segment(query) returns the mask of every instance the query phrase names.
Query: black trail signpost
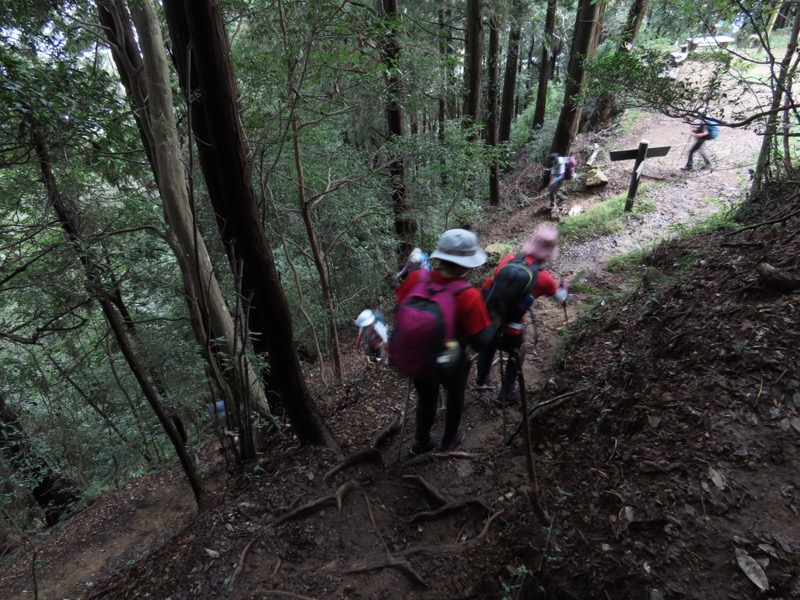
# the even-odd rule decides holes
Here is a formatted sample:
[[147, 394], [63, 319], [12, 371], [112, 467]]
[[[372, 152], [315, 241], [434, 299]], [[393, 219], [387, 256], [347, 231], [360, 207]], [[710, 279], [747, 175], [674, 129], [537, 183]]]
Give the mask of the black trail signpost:
[[649, 148], [649, 142], [646, 140], [641, 140], [637, 149], [617, 151], [610, 151], [609, 156], [611, 161], [618, 161], [635, 159], [634, 167], [624, 210], [629, 213], [632, 209], [634, 200], [638, 186], [641, 173], [644, 167], [645, 159], [651, 157], [661, 157], [667, 155], [671, 147], [670, 146]]

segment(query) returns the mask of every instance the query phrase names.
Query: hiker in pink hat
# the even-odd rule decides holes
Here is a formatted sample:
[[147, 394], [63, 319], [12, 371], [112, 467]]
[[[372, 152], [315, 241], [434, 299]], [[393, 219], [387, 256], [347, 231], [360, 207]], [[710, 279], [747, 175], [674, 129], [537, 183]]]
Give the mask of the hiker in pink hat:
[[[566, 303], [569, 290], [565, 283], [559, 284], [550, 272], [542, 268], [546, 262], [553, 261], [558, 257], [558, 232], [551, 225], [542, 225], [536, 229], [531, 238], [523, 245], [521, 253], [509, 255], [502, 259], [492, 277], [485, 279], [482, 289], [489, 314], [497, 326], [497, 333], [491, 344], [482, 349], [477, 358], [477, 370], [476, 385], [482, 387], [492, 380], [491, 367], [496, 351], [508, 352], [510, 356], [503, 378], [497, 403], [502, 406], [514, 405], [519, 401], [519, 392], [516, 388], [518, 365], [514, 359], [514, 352], [523, 346], [525, 328], [522, 323], [535, 298], [542, 296], [551, 296], [562, 305]], [[521, 364], [523, 356], [520, 351], [519, 358]]]

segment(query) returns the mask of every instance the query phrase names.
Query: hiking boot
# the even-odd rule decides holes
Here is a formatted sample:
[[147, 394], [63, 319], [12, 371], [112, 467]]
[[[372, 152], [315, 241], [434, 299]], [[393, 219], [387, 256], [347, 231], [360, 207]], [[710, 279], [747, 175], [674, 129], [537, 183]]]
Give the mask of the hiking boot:
[[475, 383], [477, 387], [483, 387], [488, 385], [492, 383], [493, 379], [493, 374], [490, 370], [486, 376], [482, 377], [480, 375], [476, 376]]
[[412, 445], [410, 449], [410, 454], [413, 456], [417, 456], [428, 452], [432, 450], [436, 447], [438, 441], [436, 437], [430, 434], [429, 433], [427, 440], [423, 441], [415, 441]]
[[502, 407], [506, 407], [514, 405], [519, 403], [520, 397], [519, 391], [515, 389], [510, 392], [504, 395], [501, 391], [495, 402], [498, 406]]
[[466, 431], [464, 427], [459, 427], [454, 438], [450, 443], [446, 444], [443, 441], [439, 448], [440, 451], [445, 452], [450, 451], [458, 447], [464, 440], [466, 435]]
[[693, 166], [691, 165], [686, 165], [680, 168], [683, 171], [691, 171], [693, 170]]

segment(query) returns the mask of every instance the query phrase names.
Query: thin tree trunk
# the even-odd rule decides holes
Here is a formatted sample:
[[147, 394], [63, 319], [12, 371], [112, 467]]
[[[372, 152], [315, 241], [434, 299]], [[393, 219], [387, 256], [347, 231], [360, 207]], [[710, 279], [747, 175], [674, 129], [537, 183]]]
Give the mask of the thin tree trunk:
[[[625, 53], [629, 52], [635, 41], [644, 18], [648, 2], [648, 0], [633, 0], [629, 10], [625, 26], [620, 37], [617, 48], [617, 53]], [[616, 98], [614, 94], [607, 94], [605, 97], [600, 99], [595, 110], [593, 115], [589, 118], [590, 127], [595, 128], [601, 127], [608, 121], [615, 109], [616, 105]]]
[[772, 112], [768, 118], [765, 132], [763, 136], [762, 142], [753, 179], [751, 194], [759, 191], [769, 179], [769, 171], [771, 163], [771, 149], [778, 133], [779, 108], [783, 97], [787, 92], [786, 83], [789, 79], [791, 60], [797, 49], [798, 37], [800, 30], [800, 9], [795, 14], [795, 18], [790, 38], [787, 45], [785, 54], [780, 66], [778, 76], [773, 85], [772, 90], [773, 96], [771, 106]]
[[[293, 338], [292, 317], [262, 224], [252, 185], [245, 136], [238, 111], [237, 96], [221, 10], [217, 0], [165, 0], [163, 4], [185, 93], [197, 110], [192, 113], [192, 122], [203, 135], [201, 161], [207, 185], [230, 260], [242, 263], [242, 294], [251, 299], [252, 311], [249, 316], [253, 331], [259, 334], [260, 348], [266, 350], [270, 366], [270, 390], [276, 392], [300, 440], [337, 449], [336, 442], [313, 402], [304, 381]], [[188, 58], [191, 53], [191, 74]]]
[[118, 346], [130, 368], [139, 383], [141, 389], [157, 416], [163, 428], [172, 442], [194, 493], [196, 502], [201, 511], [204, 507], [204, 491], [191, 459], [179, 435], [160, 402], [157, 393], [151, 384], [129, 343], [124, 326], [111, 301], [108, 293], [104, 290], [101, 276], [89, 256], [80, 252], [80, 248], [84, 245], [75, 216], [66, 206], [59, 192], [52, 170], [48, 151], [41, 136], [35, 131], [34, 136], [34, 146], [49, 204], [53, 207], [68, 238], [75, 247], [85, 271], [90, 286], [95, 293], [104, 315], [115, 336]]
[[[223, 391], [241, 389], [236, 380], [247, 381], [248, 399], [228, 399], [235, 404], [252, 406], [260, 415], [269, 416], [270, 409], [259, 378], [248, 361], [234, 361], [235, 368], [230, 370], [218, 363], [220, 354], [233, 356], [237, 342], [234, 324], [205, 244], [195, 222], [194, 211], [191, 205], [175, 122], [169, 75], [161, 33], [150, 2], [134, 4], [138, 36], [134, 36], [123, 1], [117, 0], [113, 6], [98, 3], [98, 11], [106, 30], [120, 75], [134, 106], [141, 137], [161, 194], [165, 220], [169, 227], [166, 237], [180, 268], [191, 323], [196, 340], [203, 350], [212, 376]], [[136, 38], [141, 40], [145, 53], [143, 62]]]
[[465, 92], [463, 116], [465, 126], [476, 126], [481, 124], [481, 89], [483, 50], [482, 0], [467, 0], [466, 27], [464, 75], [465, 79]]
[[[398, 68], [402, 48], [397, 38], [396, 25], [399, 16], [397, 0], [382, 0], [383, 13], [386, 20], [385, 34], [381, 41], [381, 52], [386, 74], [387, 95], [386, 112], [389, 138], [403, 138], [404, 132], [401, 93], [402, 80]], [[389, 171], [391, 182], [391, 195], [394, 218], [394, 229], [399, 241], [397, 264], [401, 267], [413, 248], [416, 231], [416, 221], [411, 217], [407, 202], [405, 182], [405, 164], [400, 156], [392, 162]]]
[[[504, 73], [501, 108], [498, 129], [498, 141], [502, 143], [507, 142], [510, 138], [511, 125], [515, 109], [516, 87], [519, 59], [519, 48], [521, 36], [521, 27], [518, 20], [518, 11], [514, 11], [513, 21], [510, 28], [508, 46]], [[514, 4], [515, 8], [519, 6], [519, 0], [515, 0]]]
[[603, 3], [592, 0], [580, 0], [576, 16], [575, 27], [565, 87], [564, 100], [550, 151], [562, 155], [566, 154], [577, 132], [582, 109], [580, 95], [585, 78], [585, 64], [592, 59], [597, 48], [600, 20], [602, 13]]
[[299, 140], [299, 130], [296, 119], [296, 113], [292, 113], [292, 121], [293, 147], [297, 174], [298, 200], [301, 217], [303, 221], [309, 241], [311, 255], [320, 281], [320, 291], [328, 320], [331, 343], [334, 373], [338, 380], [343, 377], [343, 370], [338, 332], [336, 325], [336, 313], [330, 281], [323, 256], [317, 240], [316, 233], [312, 222], [311, 209], [305, 193], [306, 186]]
[[535, 110], [532, 125], [534, 129], [542, 127], [545, 119], [548, 83], [548, 79], [550, 75], [551, 65], [553, 55], [552, 50], [556, 9], [557, 7], [556, 0], [548, 0], [545, 22], [545, 26], [542, 41], [542, 51], [539, 69], [539, 74]]
[[[488, 62], [487, 111], [486, 128], [487, 144], [495, 148], [498, 144], [498, 82], [499, 40], [499, 20], [493, 16], [490, 20], [490, 26]], [[498, 161], [494, 160], [490, 167], [489, 190], [490, 205], [497, 206], [500, 201], [500, 173]]]

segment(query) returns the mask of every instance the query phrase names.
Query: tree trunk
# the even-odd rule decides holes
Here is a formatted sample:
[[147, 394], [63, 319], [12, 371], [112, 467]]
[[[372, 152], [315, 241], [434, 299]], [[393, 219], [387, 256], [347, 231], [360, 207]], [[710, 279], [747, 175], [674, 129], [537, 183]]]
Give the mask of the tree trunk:
[[328, 319], [334, 369], [334, 373], [337, 379], [342, 379], [343, 371], [338, 333], [336, 325], [336, 313], [330, 281], [321, 250], [318, 243], [312, 220], [310, 203], [305, 194], [306, 186], [299, 142], [299, 130], [296, 119], [296, 112], [293, 112], [291, 121], [293, 146], [297, 175], [298, 197], [299, 208], [309, 242], [311, 256], [318, 274], [322, 299]]
[[[381, 54], [385, 72], [387, 90], [386, 113], [389, 138], [402, 138], [404, 134], [402, 105], [400, 99], [402, 81], [398, 69], [398, 64], [402, 50], [396, 34], [396, 24], [399, 17], [397, 0], [382, 0], [383, 14], [386, 20], [385, 33], [381, 40]], [[411, 216], [407, 204], [405, 181], [405, 164], [400, 156], [392, 162], [389, 171], [391, 182], [391, 195], [394, 219], [394, 229], [399, 241], [397, 263], [401, 268], [414, 246], [414, 236], [416, 232], [416, 222]]]
[[21, 480], [31, 480], [35, 482], [31, 489], [31, 495], [44, 512], [46, 524], [54, 526], [80, 497], [76, 487], [69, 479], [56, 472], [29, 442], [18, 416], [6, 403], [5, 395], [0, 391], [0, 449], [6, 457], [11, 468], [20, 475]]
[[759, 191], [768, 180], [772, 156], [772, 147], [775, 143], [778, 132], [779, 109], [783, 96], [787, 91], [786, 84], [790, 77], [792, 59], [797, 49], [798, 39], [800, 32], [800, 9], [795, 14], [793, 26], [784, 57], [781, 63], [777, 79], [772, 84], [772, 99], [771, 108], [772, 114], [768, 117], [767, 124], [758, 158], [755, 172], [753, 176], [753, 182], [751, 194]]
[[[501, 108], [498, 129], [498, 141], [502, 143], [507, 142], [510, 138], [511, 123], [515, 112], [516, 87], [519, 59], [519, 50], [521, 35], [521, 27], [519, 23], [518, 11], [515, 9], [510, 29], [503, 83]], [[515, 8], [519, 6], [519, 0], [515, 0], [514, 4]]]
[[599, 27], [603, 4], [594, 0], [580, 0], [576, 15], [575, 28], [569, 62], [564, 96], [564, 100], [550, 151], [565, 156], [576, 134], [580, 121], [582, 100], [580, 96], [585, 78], [585, 64], [592, 59], [597, 48]]
[[[166, 236], [180, 269], [192, 327], [196, 340], [204, 352], [212, 377], [223, 392], [241, 395], [239, 391], [244, 390], [245, 397], [229, 398], [232, 403], [243, 408], [252, 407], [261, 415], [268, 417], [270, 410], [261, 382], [247, 359], [229, 361], [232, 368], [227, 368], [218, 362], [221, 354], [233, 357], [244, 351], [241, 339], [237, 339], [234, 323], [223, 294], [204, 240], [197, 227], [193, 207], [190, 202], [186, 178], [175, 123], [169, 75], [161, 32], [150, 4], [134, 4], [139, 36], [134, 36], [124, 5], [118, 0], [112, 8], [98, 3], [98, 10], [107, 32], [119, 73], [134, 106], [140, 133], [161, 195], [165, 220], [169, 227]], [[143, 63], [136, 37], [142, 41], [145, 57]]]
[[192, 124], [202, 142], [201, 162], [207, 185], [231, 262], [242, 265], [242, 294], [251, 299], [250, 323], [260, 339], [258, 348], [266, 349], [270, 366], [269, 380], [270, 390], [276, 392], [300, 440], [337, 449], [336, 443], [311, 398], [303, 378], [294, 342], [291, 313], [276, 270], [271, 249], [265, 235], [252, 185], [244, 132], [238, 112], [237, 97], [221, 11], [217, 0], [164, 0], [164, 5], [182, 85], [192, 108]]
[[537, 93], [534, 116], [532, 125], [534, 129], [543, 127], [546, 111], [547, 91], [553, 55], [551, 49], [553, 42], [556, 9], [557, 7], [556, 0], [548, 0], [545, 22], [545, 27], [542, 40], [542, 51], [539, 70]]
[[103, 282], [98, 270], [88, 255], [79, 251], [85, 244], [80, 233], [75, 215], [69, 210], [60, 195], [51, 167], [49, 154], [42, 138], [35, 131], [34, 136], [34, 146], [49, 204], [53, 207], [68, 238], [75, 247], [85, 271], [90, 287], [95, 294], [105, 317], [116, 339], [118, 346], [144, 394], [157, 416], [160, 423], [173, 444], [193, 491], [199, 511], [204, 509], [204, 490], [191, 459], [177, 431], [162, 405], [155, 390], [132, 349], [128, 341], [125, 327], [115, 309], [108, 292], [104, 289]]
[[[490, 20], [490, 28], [488, 62], [487, 111], [486, 128], [487, 144], [495, 148], [498, 144], [498, 80], [499, 40], [499, 20], [493, 16]], [[499, 166], [496, 160], [490, 165], [489, 193], [490, 205], [495, 206], [499, 205], [500, 199], [500, 179]]]
[[464, 75], [465, 79], [465, 94], [463, 116], [465, 126], [481, 125], [481, 88], [483, 48], [482, 0], [467, 0], [466, 27]]
[[[635, 41], [644, 18], [648, 0], [633, 0], [629, 10], [625, 26], [620, 37], [617, 49], [617, 53], [629, 52]], [[609, 94], [599, 100], [593, 115], [589, 119], [590, 128], [600, 128], [608, 121], [615, 109], [616, 105], [616, 98], [614, 94]]]

